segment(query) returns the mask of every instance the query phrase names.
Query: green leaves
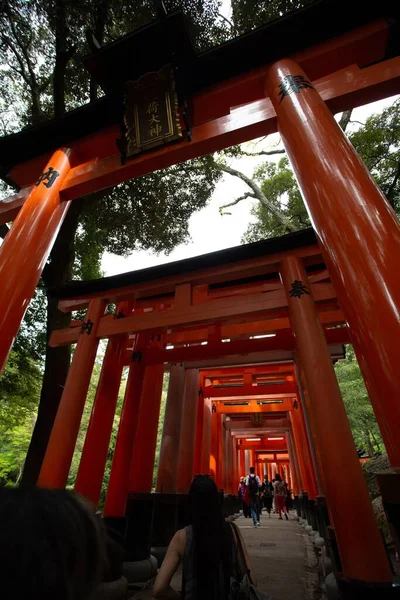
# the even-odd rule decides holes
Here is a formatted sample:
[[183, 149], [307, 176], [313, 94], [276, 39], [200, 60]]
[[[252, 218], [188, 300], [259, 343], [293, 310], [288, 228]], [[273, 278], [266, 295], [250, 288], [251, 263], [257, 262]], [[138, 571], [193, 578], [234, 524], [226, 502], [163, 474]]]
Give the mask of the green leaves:
[[374, 451], [378, 451], [383, 449], [383, 445], [379, 430], [369, 397], [354, 353], [352, 346], [346, 346], [346, 358], [335, 363], [335, 370], [341, 391], [344, 403], [356, 446], [362, 448], [368, 452], [372, 449]]
[[[310, 226], [310, 222], [295, 179], [287, 158], [283, 157], [278, 164], [266, 162], [257, 168], [253, 177], [261, 184], [261, 188], [268, 201], [276, 206], [279, 210], [298, 230]], [[286, 229], [262, 203], [258, 202], [251, 211], [256, 221], [250, 224], [242, 239], [244, 244], [287, 233]]]
[[379, 114], [373, 115], [367, 119], [365, 125], [355, 132], [349, 135], [350, 140], [394, 209], [400, 216], [400, 101], [396, 100], [391, 107], [385, 109]]

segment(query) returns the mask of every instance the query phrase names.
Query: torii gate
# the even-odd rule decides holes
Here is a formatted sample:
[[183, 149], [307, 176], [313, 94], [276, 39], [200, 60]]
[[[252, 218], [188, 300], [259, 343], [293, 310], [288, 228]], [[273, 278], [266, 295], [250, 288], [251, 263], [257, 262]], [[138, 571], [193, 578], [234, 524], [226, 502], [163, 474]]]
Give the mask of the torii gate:
[[[397, 363], [400, 324], [399, 311], [400, 281], [397, 271], [400, 249], [400, 227], [395, 215], [331, 114], [400, 92], [400, 52], [393, 33], [399, 25], [399, 7], [388, 0], [365, 7], [364, 3], [323, 0], [204, 55], [195, 56], [179, 14], [174, 14], [97, 52], [86, 60], [86, 66], [108, 93], [105, 99], [68, 114], [62, 119], [0, 140], [5, 176], [23, 188], [18, 194], [0, 203], [0, 224], [16, 219], [0, 250], [0, 369], [3, 366], [70, 202], [83, 195], [208, 152], [279, 131], [297, 177], [337, 299], [353, 342], [393, 468], [400, 467], [400, 373]], [[275, 249], [270, 263], [255, 255], [247, 271], [260, 274], [260, 264], [279, 273], [282, 288], [268, 293], [271, 304], [266, 306], [263, 289], [235, 303], [221, 296], [200, 308], [202, 290], [194, 301], [190, 291], [203, 281], [172, 273], [173, 309], [136, 313], [126, 288], [92, 296], [69, 376], [77, 385], [67, 384], [42, 470], [40, 484], [52, 486], [63, 483], [87, 381], [87, 366], [93, 358], [99, 337], [111, 338], [118, 333], [135, 333], [135, 353], [149, 349], [145, 332], [227, 320], [263, 314], [273, 305], [287, 308], [295, 338], [282, 334], [276, 344], [295, 346], [310, 408], [310, 423], [317, 442], [317, 459], [322, 464], [321, 475], [337, 535], [345, 576], [356, 582], [387, 586], [392, 578], [361, 474], [325, 340], [336, 333], [323, 333], [307, 273], [309, 254], [296, 251], [296, 244], [288, 240], [285, 252]], [[173, 55], [180, 64], [181, 99], [189, 97], [189, 111], [181, 112], [184, 138], [127, 158], [117, 153], [116, 143], [122, 113], [114, 109], [122, 96], [123, 82], [161, 68]], [[166, 345], [153, 341], [148, 366], [136, 363], [136, 376], [146, 370], [142, 387], [147, 391], [146, 419], [156, 404], [154, 388], [159, 390]], [[357, 489], [357, 519], [348, 520], [350, 509], [332, 474], [344, 468]], [[115, 299], [128, 301], [119, 309], [127, 318], [110, 321], [103, 314], [106, 301]], [[333, 453], [327, 442], [329, 435], [328, 421], [342, 442]], [[185, 348], [184, 357], [199, 362], [201, 353], [198, 348]], [[142, 448], [144, 432], [139, 415], [135, 444]], [[221, 338], [210, 352], [223, 355]], [[266, 349], [261, 340], [251, 340], [251, 348]], [[214, 277], [220, 278], [224, 267], [216, 262]], [[155, 51], [161, 33], [167, 46]], [[61, 445], [61, 427], [69, 432]], [[296, 442], [297, 449], [304, 448], [301, 435]], [[323, 300], [330, 291], [318, 289]], [[236, 357], [243, 340], [232, 352]], [[239, 269], [230, 263], [230, 274]]]

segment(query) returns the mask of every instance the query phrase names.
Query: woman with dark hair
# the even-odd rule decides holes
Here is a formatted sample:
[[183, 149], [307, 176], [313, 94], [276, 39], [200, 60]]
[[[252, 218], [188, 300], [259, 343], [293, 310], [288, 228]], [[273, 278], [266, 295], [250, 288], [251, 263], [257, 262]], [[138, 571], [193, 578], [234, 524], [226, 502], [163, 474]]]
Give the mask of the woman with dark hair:
[[74, 493], [63, 490], [28, 489], [18, 488], [2, 488], [0, 492], [0, 560], [2, 579], [2, 599], [7, 600], [18, 598], [49, 600], [89, 600], [93, 594], [101, 580], [106, 562], [104, 538], [99, 521], [87, 503]]
[[286, 520], [288, 520], [288, 517], [286, 503], [286, 495], [287, 493], [285, 485], [280, 475], [276, 474], [275, 478], [274, 487], [274, 494], [276, 509], [279, 514], [279, 519], [282, 519], [282, 512], [283, 510]]
[[[235, 549], [235, 539], [230, 524], [226, 522], [222, 515], [221, 504], [217, 488], [213, 480], [207, 475], [197, 475], [192, 482], [189, 492], [189, 526], [177, 532], [171, 542], [164, 560], [157, 576], [153, 589], [154, 597], [161, 600], [176, 600], [180, 599], [189, 600], [224, 600], [228, 599], [233, 562], [233, 553]], [[172, 589], [170, 585], [171, 579], [182, 562], [183, 567], [182, 596]]]

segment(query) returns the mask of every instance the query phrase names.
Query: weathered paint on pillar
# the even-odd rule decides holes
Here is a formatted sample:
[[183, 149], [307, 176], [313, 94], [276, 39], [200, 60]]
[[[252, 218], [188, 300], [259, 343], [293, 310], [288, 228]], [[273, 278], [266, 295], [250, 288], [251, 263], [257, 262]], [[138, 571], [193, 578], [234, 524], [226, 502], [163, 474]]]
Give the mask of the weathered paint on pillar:
[[[318, 236], [339, 302], [350, 328], [351, 337], [389, 457], [393, 467], [400, 467], [400, 370], [398, 366], [398, 341], [400, 337], [400, 278], [398, 272], [400, 253], [400, 224], [398, 218], [327, 107], [300, 67], [291, 60], [283, 60], [276, 63], [269, 69], [266, 86], [277, 115], [278, 128], [298, 180], [312, 224]], [[293, 86], [293, 76], [300, 78], [301, 85]]]
[[84, 495], [97, 507], [100, 497], [112, 429], [125, 356], [126, 335], [113, 337], [108, 341], [89, 424], [87, 431], [75, 484], [75, 491]]
[[65, 488], [79, 430], [99, 341], [96, 335], [97, 325], [106, 308], [106, 301], [98, 299], [90, 301], [89, 305], [72, 361], [45, 455], [38, 481], [38, 486], [48, 488]]
[[199, 373], [197, 369], [187, 369], [185, 375], [183, 418], [180, 441], [178, 462], [177, 481], [176, 491], [179, 493], [187, 493], [189, 489], [194, 473], [194, 461], [196, 434], [196, 425], [198, 413], [199, 395], [198, 397], [199, 379]]
[[[306, 272], [303, 263], [296, 257], [283, 258], [280, 269], [288, 300], [289, 314], [296, 342], [296, 348], [303, 371], [308, 393], [309, 405], [316, 443], [324, 475], [324, 483], [328, 507], [331, 515], [337, 538], [344, 574], [355, 581], [381, 583], [388, 583], [392, 578], [387, 557], [371, 504], [366, 484], [362, 472], [324, 334], [312, 296]], [[339, 481], [352, 481], [352, 494], [345, 495]], [[353, 518], [353, 498], [357, 496], [357, 518]]]
[[298, 403], [296, 408], [289, 413], [289, 417], [291, 420], [296, 449], [300, 468], [303, 487], [302, 491], [306, 491], [310, 499], [315, 499], [317, 495], [317, 485], [312, 463], [311, 453], [309, 445], [308, 438], [303, 418], [301, 405]]
[[129, 479], [129, 491], [136, 492], [147, 493], [151, 492], [152, 486], [157, 434], [164, 372], [164, 364], [148, 365], [145, 370], [136, 435], [135, 435]]
[[146, 335], [141, 334], [136, 337], [125, 393], [113, 458], [110, 476], [103, 514], [104, 516], [121, 517], [125, 515], [126, 504], [129, 485], [129, 474], [134, 442], [137, 427], [145, 368], [143, 360], [143, 354], [148, 343]]
[[59, 191], [71, 167], [71, 150], [64, 148], [54, 153], [28, 196], [0, 248], [0, 375], [3, 369], [11, 348], [54, 243], [68, 210], [70, 202], [61, 202]]
[[203, 421], [202, 441], [201, 452], [201, 468], [200, 470], [202, 474], [211, 474], [210, 467], [211, 450], [212, 440], [212, 404], [210, 398], [204, 398]]
[[185, 370], [183, 365], [171, 365], [170, 372], [167, 399], [159, 461], [158, 468], [156, 488], [156, 492], [172, 493], [176, 492], [176, 483], [178, 466], [179, 450], [183, 413], [184, 394], [185, 382]]

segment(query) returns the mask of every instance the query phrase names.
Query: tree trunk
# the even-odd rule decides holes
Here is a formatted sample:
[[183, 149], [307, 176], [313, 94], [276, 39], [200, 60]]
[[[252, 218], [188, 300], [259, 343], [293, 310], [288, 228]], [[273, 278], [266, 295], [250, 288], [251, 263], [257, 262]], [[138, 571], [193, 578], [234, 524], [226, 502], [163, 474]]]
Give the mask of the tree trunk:
[[373, 447], [372, 445], [369, 431], [367, 431], [364, 437], [367, 448], [368, 453], [370, 457], [373, 457], [374, 453]]
[[[52, 348], [47, 345], [46, 349], [45, 368], [37, 418], [27, 456], [21, 481], [21, 486], [35, 486], [38, 478], [57, 411], [64, 387], [70, 364], [70, 346]], [[71, 279], [75, 255], [74, 248], [74, 242], [83, 200], [73, 201], [50, 255], [50, 261], [46, 266], [42, 275], [46, 290], [59, 285]], [[47, 342], [49, 341], [52, 331], [56, 329], [69, 327], [71, 318], [69, 314], [62, 313], [57, 307], [58, 301], [47, 294], [48, 305], [47, 310]]]
[[54, 86], [53, 90], [54, 96], [54, 114], [57, 119], [65, 113], [65, 75], [66, 67], [70, 57], [70, 53], [67, 50], [67, 30], [66, 21], [65, 0], [57, 0], [55, 6], [55, 20], [56, 38], [55, 42], [56, 48], [56, 58], [54, 72]]
[[[110, 0], [104, 0], [100, 1], [98, 0], [95, 7], [94, 28], [94, 35], [101, 47], [102, 43], [103, 45], [105, 28], [107, 20], [108, 12], [109, 8]], [[98, 87], [96, 82], [92, 76], [90, 82], [90, 101], [92, 102], [97, 99], [97, 91]]]

